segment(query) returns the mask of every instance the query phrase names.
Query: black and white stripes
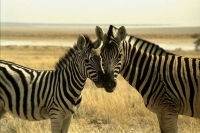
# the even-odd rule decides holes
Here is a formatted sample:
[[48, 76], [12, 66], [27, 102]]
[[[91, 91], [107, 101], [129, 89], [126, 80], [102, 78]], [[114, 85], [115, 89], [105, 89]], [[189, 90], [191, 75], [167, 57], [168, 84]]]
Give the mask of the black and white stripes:
[[126, 30], [123, 26], [117, 29], [112, 26], [110, 26], [108, 34], [102, 35], [103, 33], [102, 29], [99, 27], [96, 28], [96, 33], [98, 38], [103, 40], [103, 45], [101, 49], [101, 54], [103, 62], [104, 71], [108, 71], [111, 75], [115, 72], [114, 76], [118, 74], [115, 70], [120, 69], [118, 72], [126, 79], [129, 84], [136, 88], [143, 98], [145, 104], [148, 109], [157, 114], [158, 120], [159, 120], [160, 128], [162, 133], [172, 133], [177, 132], [177, 123], [178, 115], [185, 115], [193, 117], [200, 118], [200, 60], [198, 59], [184, 57], [180, 56], [167, 52], [163, 49], [154, 44], [138, 38], [132, 36], [126, 35]]
[[100, 44], [98, 40], [93, 44], [88, 37], [84, 35], [80, 35], [78, 39], [77, 43], [74, 47], [70, 49], [68, 53], [62, 57], [56, 65], [56, 69], [51, 71], [39, 71], [24, 67], [14, 63], [6, 61], [0, 60], [0, 118], [3, 116], [5, 112], [8, 112], [23, 119], [30, 120], [36, 120], [51, 119], [52, 132], [54, 133], [67, 132], [73, 113], [77, 110], [80, 105], [82, 99], [81, 92], [84, 87], [87, 78], [90, 78], [98, 87], [102, 87], [101, 80], [103, 73], [101, 63], [101, 59], [99, 55], [92, 49], [99, 47]]

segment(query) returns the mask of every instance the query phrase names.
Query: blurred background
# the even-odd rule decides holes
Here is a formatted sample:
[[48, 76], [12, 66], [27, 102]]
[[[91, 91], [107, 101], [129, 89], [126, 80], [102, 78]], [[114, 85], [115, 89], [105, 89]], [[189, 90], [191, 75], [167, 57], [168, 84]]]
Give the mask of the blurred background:
[[76, 41], [77, 35], [83, 33], [88, 34], [95, 39], [94, 32], [95, 26], [98, 25], [105, 29], [105, 33], [111, 24], [117, 27], [123, 25], [127, 28], [127, 32], [132, 35], [153, 41], [161, 46], [170, 50], [177, 49], [190, 50], [194, 50], [195, 46], [193, 42], [200, 38], [200, 1], [198, 0], [156, 0], [125, 0], [127, 1], [119, 0], [112, 0], [108, 1], [104, 0], [83, 0], [85, 1], [77, 0], [11, 0], [1, 0], [1, 46], [10, 45], [48, 45], [71, 46]]

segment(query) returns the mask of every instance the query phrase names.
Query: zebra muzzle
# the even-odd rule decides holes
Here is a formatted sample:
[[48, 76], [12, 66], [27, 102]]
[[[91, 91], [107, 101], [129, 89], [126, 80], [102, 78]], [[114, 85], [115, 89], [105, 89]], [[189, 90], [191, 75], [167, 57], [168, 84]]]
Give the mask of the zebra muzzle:
[[116, 82], [114, 78], [114, 74], [112, 73], [105, 73], [104, 75], [103, 82], [103, 84], [102, 82], [104, 89], [105, 87], [106, 92], [113, 92], [115, 89], [117, 83]]

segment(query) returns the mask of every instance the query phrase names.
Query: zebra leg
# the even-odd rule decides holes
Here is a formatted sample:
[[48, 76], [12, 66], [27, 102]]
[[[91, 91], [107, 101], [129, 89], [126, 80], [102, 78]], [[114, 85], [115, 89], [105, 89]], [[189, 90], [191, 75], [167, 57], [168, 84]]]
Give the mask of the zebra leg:
[[64, 115], [60, 115], [62, 114], [59, 112], [56, 114], [50, 115], [51, 121], [51, 127], [52, 133], [61, 133], [61, 129], [64, 118]]
[[70, 115], [69, 117], [64, 120], [62, 125], [62, 129], [61, 133], [67, 133], [69, 128], [70, 122], [71, 124], [71, 120], [73, 117], [73, 115]]
[[177, 133], [177, 126], [178, 114], [168, 113], [164, 113], [160, 114], [157, 114], [157, 116], [159, 123], [161, 131], [161, 133]]

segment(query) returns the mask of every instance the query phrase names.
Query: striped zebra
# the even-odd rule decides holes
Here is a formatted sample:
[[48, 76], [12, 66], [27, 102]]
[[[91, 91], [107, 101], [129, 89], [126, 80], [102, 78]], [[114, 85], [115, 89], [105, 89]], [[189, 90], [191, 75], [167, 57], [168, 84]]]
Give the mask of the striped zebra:
[[63, 133], [67, 132], [70, 124], [73, 113], [79, 108], [82, 99], [81, 92], [83, 89], [87, 78], [89, 78], [95, 83], [97, 87], [102, 87], [101, 81], [103, 74], [101, 63], [101, 59], [95, 50], [102, 42], [98, 40], [92, 43], [88, 36], [84, 35], [80, 35], [75, 46], [68, 51], [59, 61], [55, 66], [55, 70], [47, 71], [39, 71], [28, 68], [8, 61], [0, 60], [0, 118], [7, 112], [8, 112], [20, 118], [27, 120], [35, 121], [47, 119], [51, 118], [51, 127], [53, 133]]
[[[104, 68], [105, 76], [110, 75], [114, 76], [113, 81], [115, 81], [118, 74], [120, 73], [128, 83], [136, 89], [140, 93], [143, 98], [145, 106], [151, 111], [157, 114], [158, 119], [160, 127], [162, 133], [177, 133], [177, 125], [178, 115], [185, 115], [193, 117], [200, 118], [200, 61], [199, 59], [183, 57], [163, 51], [160, 48], [155, 51], [162, 51], [161, 54], [156, 54], [157, 52], [152, 53], [151, 49], [149, 49], [147, 45], [155, 46], [153, 44], [146, 41], [138, 40], [137, 38], [130, 41], [125, 40], [126, 38], [126, 30], [123, 26], [118, 29], [116, 33], [112, 32], [112, 28], [109, 29], [108, 34], [104, 34], [102, 29], [100, 27], [96, 27], [96, 34], [99, 39], [103, 40], [103, 46], [101, 47], [101, 51], [102, 63]], [[144, 49], [136, 47], [136, 45], [141, 46], [142, 44], [146, 44]], [[108, 84], [105, 79], [108, 77], [104, 77], [103, 84]], [[115, 90], [107, 87], [109, 93]]]

